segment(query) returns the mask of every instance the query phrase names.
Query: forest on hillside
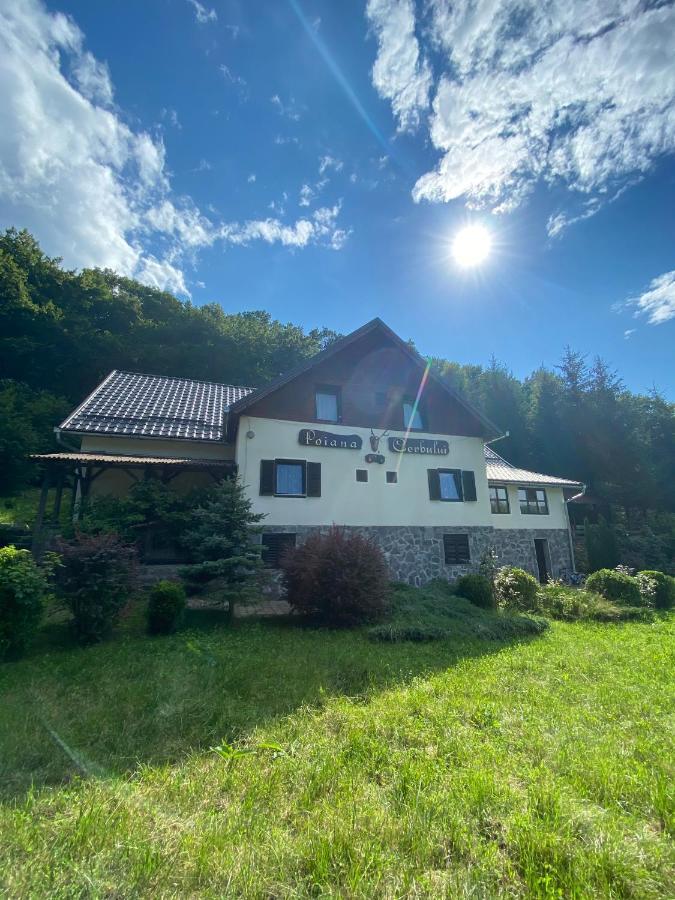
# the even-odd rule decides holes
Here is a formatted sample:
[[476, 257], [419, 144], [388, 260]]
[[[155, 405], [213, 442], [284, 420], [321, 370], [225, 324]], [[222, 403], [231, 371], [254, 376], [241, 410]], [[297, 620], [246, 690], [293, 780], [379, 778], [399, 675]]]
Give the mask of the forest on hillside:
[[[113, 368], [247, 385], [258, 386], [319, 351], [338, 336], [329, 329], [304, 330], [297, 325], [281, 323], [263, 311], [226, 313], [217, 302], [199, 307], [106, 269], [66, 270], [58, 260], [47, 257], [29, 232], [10, 229], [0, 236], [0, 494], [17, 493], [37, 477], [28, 455], [54, 448], [53, 426]], [[488, 367], [460, 365], [442, 357], [432, 361], [443, 377], [510, 435], [494, 448], [516, 465], [584, 481], [611, 528], [621, 556], [649, 566], [672, 569], [675, 552], [675, 406], [655, 392], [645, 396], [628, 391], [616, 372], [601, 358], [589, 359], [567, 347], [555, 369], [541, 368], [519, 381], [495, 358]]]

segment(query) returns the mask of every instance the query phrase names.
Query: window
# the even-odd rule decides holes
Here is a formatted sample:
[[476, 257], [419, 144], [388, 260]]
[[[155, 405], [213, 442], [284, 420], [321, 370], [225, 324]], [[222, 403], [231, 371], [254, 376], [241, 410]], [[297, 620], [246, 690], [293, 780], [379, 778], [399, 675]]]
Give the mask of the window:
[[265, 565], [274, 568], [278, 568], [280, 560], [284, 552], [289, 548], [295, 547], [296, 543], [296, 533], [267, 533], [262, 535], [262, 558]]
[[364, 469], [356, 469], [356, 482], [368, 482], [368, 471]]
[[296, 496], [305, 494], [305, 470], [304, 463], [300, 462], [284, 461], [277, 461], [275, 469], [275, 494]]
[[403, 400], [403, 424], [405, 429], [419, 430], [423, 430], [423, 425], [421, 413], [419, 407], [416, 407], [415, 401], [411, 400]]
[[546, 493], [544, 489], [528, 488], [518, 488], [518, 496], [521, 514], [525, 514], [548, 515], [548, 509]]
[[260, 495], [291, 497], [321, 497], [321, 464], [302, 460], [276, 459], [278, 460], [261, 460], [260, 467]]
[[507, 488], [504, 486], [490, 486], [489, 491], [491, 510], [492, 514], [507, 514], [510, 512], [510, 508]]
[[444, 554], [445, 565], [455, 565], [469, 563], [470, 559], [469, 538], [467, 534], [443, 534]]
[[475, 473], [470, 470], [442, 469], [428, 469], [429, 496], [431, 500], [438, 500], [450, 502], [469, 502], [477, 500]]
[[386, 471], [386, 482], [389, 484], [397, 484], [397, 471]]
[[340, 420], [340, 389], [336, 387], [321, 387], [316, 390], [315, 396], [316, 414], [317, 420], [336, 423]]

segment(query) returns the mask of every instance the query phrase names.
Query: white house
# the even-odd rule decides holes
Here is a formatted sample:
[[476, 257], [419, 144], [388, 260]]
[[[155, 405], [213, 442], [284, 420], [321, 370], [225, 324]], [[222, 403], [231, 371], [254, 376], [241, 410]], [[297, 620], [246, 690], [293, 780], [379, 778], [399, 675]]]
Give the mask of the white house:
[[578, 490], [578, 482], [514, 468], [488, 445], [500, 436], [499, 430], [430, 370], [423, 359], [377, 318], [261, 389], [113, 371], [56, 430], [65, 452], [40, 456], [50, 471], [75, 470], [77, 493], [123, 493], [143, 471], [156, 473], [179, 489], [237, 472], [251, 498], [254, 510], [265, 514], [263, 540], [267, 561], [273, 566], [281, 549], [312, 532], [335, 524], [367, 533], [382, 546], [393, 578], [419, 584], [435, 577], [452, 577], [477, 568], [486, 552], [493, 548], [503, 563], [521, 565], [542, 579], [574, 568], [564, 490]]

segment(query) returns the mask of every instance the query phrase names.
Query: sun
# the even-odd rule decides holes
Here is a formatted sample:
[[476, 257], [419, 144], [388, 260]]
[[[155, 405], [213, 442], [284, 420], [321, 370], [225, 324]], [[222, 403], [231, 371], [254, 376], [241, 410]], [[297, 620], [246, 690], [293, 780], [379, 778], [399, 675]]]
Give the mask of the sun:
[[464, 227], [456, 234], [452, 244], [452, 255], [457, 265], [464, 268], [477, 266], [484, 262], [490, 254], [492, 246], [492, 238], [489, 230], [482, 225], [477, 224]]

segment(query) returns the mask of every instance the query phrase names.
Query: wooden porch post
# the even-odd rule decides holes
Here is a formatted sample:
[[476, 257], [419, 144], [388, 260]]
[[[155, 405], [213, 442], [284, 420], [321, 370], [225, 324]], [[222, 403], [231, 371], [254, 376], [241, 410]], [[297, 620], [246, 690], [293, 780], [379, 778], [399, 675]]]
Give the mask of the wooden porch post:
[[53, 510], [53, 521], [56, 526], [59, 522], [64, 482], [64, 473], [63, 469], [59, 469], [56, 485], [56, 492]]
[[33, 528], [32, 543], [31, 549], [34, 557], [38, 562], [41, 558], [43, 549], [43, 541], [44, 519], [48, 495], [50, 480], [50, 469], [46, 467], [42, 483], [37, 513]]

